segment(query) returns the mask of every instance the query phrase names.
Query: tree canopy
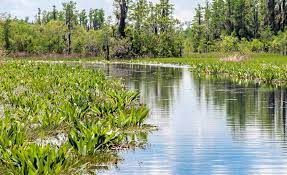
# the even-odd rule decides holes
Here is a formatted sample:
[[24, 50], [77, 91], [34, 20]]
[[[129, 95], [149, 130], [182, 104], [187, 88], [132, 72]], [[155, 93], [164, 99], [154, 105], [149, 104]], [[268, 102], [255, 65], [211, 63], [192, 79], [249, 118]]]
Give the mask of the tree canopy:
[[32, 23], [27, 19], [22, 19], [12, 18], [8, 15], [1, 15], [0, 22], [0, 50], [5, 50], [5, 53], [48, 54], [72, 54], [89, 56], [104, 56], [108, 58], [161, 57], [179, 57], [194, 52], [198, 53], [215, 52], [221, 51], [226, 52], [274, 52], [283, 54], [287, 53], [286, 39], [287, 13], [287, 0], [216, 0], [206, 1], [205, 5], [199, 5], [195, 10], [195, 16], [189, 18], [193, 19], [191, 25], [184, 29], [181, 22], [174, 17], [174, 5], [168, 0], [161, 0], [157, 3], [153, 3], [146, 0], [114, 0], [114, 12], [112, 17], [106, 17], [104, 9], [92, 9], [86, 10], [77, 8], [77, 3], [71, 1], [62, 4], [62, 8], [58, 8], [54, 5], [51, 11], [39, 8]]

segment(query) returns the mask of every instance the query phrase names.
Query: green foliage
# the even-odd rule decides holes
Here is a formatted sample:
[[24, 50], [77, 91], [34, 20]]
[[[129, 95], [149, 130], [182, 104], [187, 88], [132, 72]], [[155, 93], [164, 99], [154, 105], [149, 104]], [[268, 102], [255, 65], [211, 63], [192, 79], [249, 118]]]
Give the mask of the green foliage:
[[173, 6], [169, 0], [162, 0], [158, 3], [151, 3], [145, 0], [139, 0], [135, 1], [115, 1], [115, 18], [119, 20], [117, 24], [111, 24], [110, 20], [105, 21], [105, 14], [103, 9], [91, 9], [88, 13], [84, 10], [79, 12], [76, 7], [78, 5], [72, 1], [63, 3], [63, 10], [58, 10], [54, 5], [52, 11], [48, 11], [39, 9], [35, 20], [37, 24], [33, 24], [26, 21], [15, 19], [7, 19], [0, 27], [0, 33], [4, 35], [0, 40], [1, 45], [5, 46], [6, 50], [12, 51], [11, 55], [15, 53], [36, 54], [52, 54], [56, 53], [61, 54], [69, 54], [99, 56], [103, 55], [107, 58], [111, 57], [118, 58], [130, 58], [142, 56], [158, 56], [165, 57], [182, 55], [183, 45], [181, 31], [183, 30], [179, 26], [179, 22], [173, 17]]
[[12, 147], [15, 145], [22, 145], [24, 144], [25, 136], [24, 124], [22, 124], [18, 121], [13, 119], [11, 119], [6, 118], [2, 120], [0, 124], [0, 135], [1, 133], [0, 140], [0, 149], [7, 149]]
[[[38, 46], [45, 46], [47, 50], [46, 51], [46, 52], [53, 53], [62, 53], [65, 47], [65, 44], [62, 38], [68, 30], [64, 23], [61, 21], [55, 21], [53, 20], [48, 23], [42, 28], [40, 28], [40, 34], [38, 34], [47, 38], [42, 39], [42, 43], [38, 43], [34, 45]], [[35, 50], [33, 49], [32, 48], [30, 52], [32, 52]]]
[[237, 46], [238, 40], [238, 38], [230, 36], [224, 36], [220, 44], [220, 48], [221, 48], [223, 52], [228, 52], [237, 51], [238, 49], [238, 44]]
[[250, 43], [250, 47], [251, 51], [256, 52], [263, 52], [264, 50], [264, 43], [257, 39], [253, 39]]
[[[114, 80], [106, 79], [103, 73], [90, 69], [85, 69], [81, 66], [53, 65], [38, 63], [10, 62], [0, 66], [0, 72], [2, 76], [0, 77], [1, 109], [3, 106], [3, 112], [0, 119], [0, 162], [0, 174], [59, 174], [63, 173], [72, 174], [68, 170], [76, 169], [83, 165], [88, 165], [90, 162], [84, 159], [85, 156], [95, 156], [97, 152], [106, 151], [111, 151], [116, 147], [128, 145], [126, 131], [132, 128], [135, 130], [142, 128], [145, 120], [147, 119], [149, 111], [144, 105], [140, 105], [138, 99], [139, 93], [125, 90], [120, 82]], [[60, 143], [54, 143], [50, 140], [54, 138], [59, 133], [64, 135], [64, 139], [57, 141]]]
[[36, 175], [39, 174], [55, 174], [57, 175], [65, 172], [69, 164], [69, 159], [66, 148], [64, 147], [58, 149], [53, 148], [49, 145], [43, 147], [35, 144], [33, 144], [26, 146], [16, 146], [9, 149], [0, 150], [1, 154], [0, 159], [3, 165], [7, 168], [5, 173], [8, 174]]
[[105, 149], [110, 149], [114, 146], [116, 146], [120, 144], [123, 138], [118, 130], [112, 129], [111, 125], [100, 122], [95, 122], [97, 123], [85, 121], [87, 122], [75, 122], [74, 127], [70, 132], [68, 137], [70, 145], [71, 145], [76, 153], [82, 156], [92, 155], [96, 153], [97, 151]]
[[279, 36], [275, 36], [273, 42], [272, 41], [272, 46], [273, 50], [278, 51], [276, 52], [281, 52], [283, 56], [284, 55], [287, 55], [287, 30], [284, 32], [282, 32], [277, 35]]
[[[185, 51], [190, 52], [191, 51], [197, 53], [210, 52], [215, 51], [213, 43], [216, 45], [220, 43], [222, 45], [216, 49], [221, 50], [225, 52], [238, 51], [244, 54], [250, 52], [274, 52], [283, 54], [286, 54], [283, 41], [284, 41], [284, 35], [280, 34], [286, 29], [287, 23], [287, 13], [284, 8], [286, 6], [285, 1], [273, 1], [269, 0], [265, 1], [257, 0], [212, 0], [211, 5], [207, 2], [205, 7], [200, 6], [195, 9], [196, 13], [191, 26], [186, 30], [191, 33], [186, 39], [186, 46]], [[238, 46], [234, 47], [231, 40], [232, 38], [236, 40]], [[278, 7], [283, 7], [283, 8], [276, 8]]]

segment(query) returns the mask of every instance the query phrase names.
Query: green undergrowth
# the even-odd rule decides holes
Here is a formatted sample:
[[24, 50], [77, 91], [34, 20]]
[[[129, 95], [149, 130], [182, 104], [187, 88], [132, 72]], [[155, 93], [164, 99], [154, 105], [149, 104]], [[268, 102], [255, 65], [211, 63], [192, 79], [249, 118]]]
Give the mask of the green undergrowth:
[[0, 57], [0, 60], [5, 61], [24, 61], [22, 60], [29, 61], [57, 61], [74, 62], [80, 62], [78, 61], [85, 62], [98, 61], [102, 61], [105, 59], [102, 57], [68, 57], [62, 56], [55, 57], [43, 56], [19, 57], [12, 57], [6, 56], [4, 57]]
[[117, 150], [127, 149], [144, 145], [147, 140], [147, 133], [153, 130], [154, 128], [144, 123], [149, 114], [148, 108], [144, 105], [139, 103], [138, 92], [130, 91], [126, 90], [119, 81], [111, 79], [107, 79], [103, 73], [90, 69], [86, 69], [80, 66], [71, 66], [63, 64], [47, 64], [20, 62], [8, 62], [0, 64], [0, 148], [0, 174], [21, 174], [25, 175], [42, 174], [91, 174], [95, 173], [97, 169], [105, 167], [109, 164], [118, 162], [120, 158], [117, 154]]

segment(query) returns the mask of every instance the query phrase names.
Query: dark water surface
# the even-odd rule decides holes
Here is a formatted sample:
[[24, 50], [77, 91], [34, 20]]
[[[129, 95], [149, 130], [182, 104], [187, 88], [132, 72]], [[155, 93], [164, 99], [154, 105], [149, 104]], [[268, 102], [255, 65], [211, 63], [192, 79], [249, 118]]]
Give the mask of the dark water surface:
[[130, 65], [101, 65], [95, 67], [101, 67], [109, 76], [122, 78], [128, 89], [138, 89], [141, 93], [141, 100], [148, 105], [151, 110], [151, 116], [147, 123], [159, 126], [159, 131], [149, 134], [148, 140], [149, 144], [148, 148], [122, 152], [121, 155], [124, 160], [118, 167], [101, 173], [102, 174], [129, 175], [159, 175], [218, 174], [287, 174], [286, 108], [287, 102], [287, 89], [277, 89], [259, 88], [254, 86], [248, 87], [239, 86], [228, 81], [217, 81], [197, 78], [185, 68], [170, 68], [150, 66]]

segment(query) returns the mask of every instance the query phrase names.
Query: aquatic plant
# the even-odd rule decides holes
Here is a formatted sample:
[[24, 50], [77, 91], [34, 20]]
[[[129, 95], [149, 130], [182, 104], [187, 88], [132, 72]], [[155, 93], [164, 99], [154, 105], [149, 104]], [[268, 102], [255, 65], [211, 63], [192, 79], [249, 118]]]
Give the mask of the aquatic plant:
[[64, 172], [68, 167], [71, 162], [68, 152], [69, 152], [66, 147], [54, 148], [49, 145], [43, 147], [35, 144], [31, 144], [26, 146], [19, 146], [15, 145], [14, 147], [7, 149], [1, 149], [0, 151], [1, 155], [0, 159], [2, 163], [6, 169], [5, 173], [10, 174], [36, 175], [39, 174], [55, 174], [57, 175]]
[[15, 145], [23, 145], [25, 141], [25, 138], [24, 125], [17, 121], [13, 119], [5, 118], [0, 121], [0, 149], [4, 149], [13, 147]]
[[[90, 164], [84, 160], [92, 160], [93, 156], [97, 157], [97, 152], [114, 151], [116, 147], [126, 147], [123, 145], [128, 145], [126, 131], [130, 129], [139, 130], [148, 116], [148, 111], [147, 107], [139, 103], [139, 92], [127, 91], [119, 81], [107, 79], [103, 73], [95, 70], [73, 65], [18, 62], [8, 62], [0, 66], [0, 91], [1, 95], [0, 102], [2, 108], [0, 122], [0, 174], [60, 174], [66, 170], [78, 168], [81, 169], [81, 165]], [[67, 138], [56, 144], [46, 139], [55, 137], [58, 133]], [[45, 140], [45, 144], [41, 144], [40, 140]], [[79, 165], [76, 163], [81, 160]], [[133, 142], [137, 142], [134, 138]], [[88, 155], [89, 159], [85, 159]]]
[[77, 121], [75, 124], [74, 128], [70, 131], [68, 138], [69, 138], [69, 142], [76, 152], [78, 154], [83, 156], [95, 154], [96, 152], [100, 150], [112, 148], [112, 147], [117, 145], [121, 143], [122, 138], [118, 129], [113, 129], [109, 124], [102, 122], [90, 123], [92, 122], [84, 122]]

